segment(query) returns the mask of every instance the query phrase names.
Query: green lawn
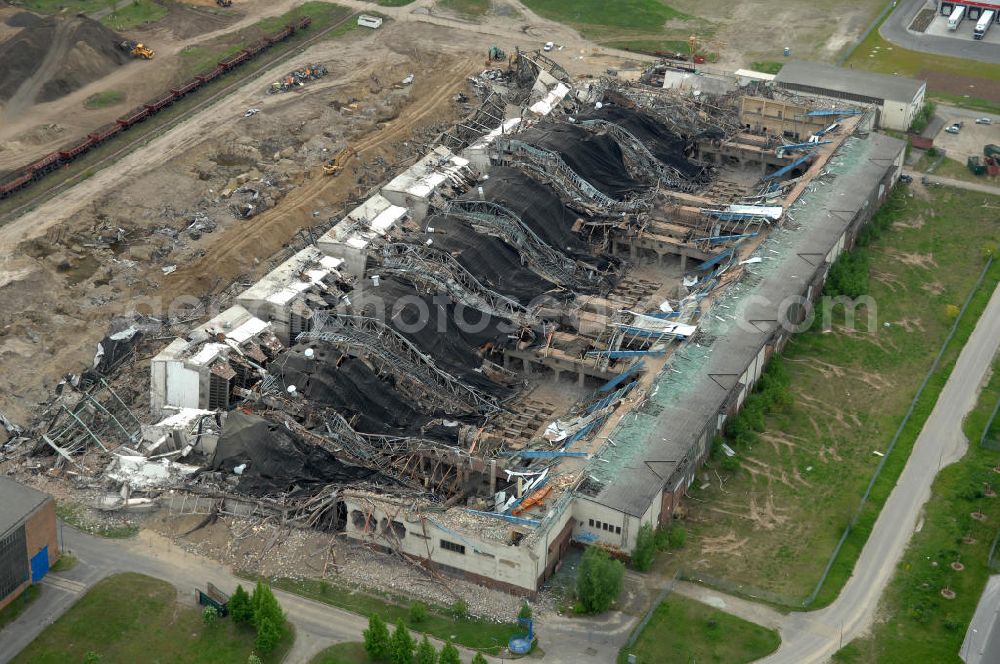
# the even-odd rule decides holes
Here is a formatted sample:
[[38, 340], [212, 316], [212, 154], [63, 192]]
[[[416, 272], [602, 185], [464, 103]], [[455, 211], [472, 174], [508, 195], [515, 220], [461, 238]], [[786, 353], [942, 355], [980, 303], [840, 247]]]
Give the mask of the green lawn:
[[777, 74], [782, 68], [784, 63], [775, 61], [759, 61], [751, 63], [750, 70], [771, 74]]
[[367, 664], [371, 661], [365, 652], [363, 643], [357, 642], [349, 642], [335, 645], [328, 648], [320, 653], [311, 660], [310, 664]]
[[25, 9], [38, 13], [45, 14], [64, 12], [71, 14], [83, 13], [88, 14], [106, 8], [109, 3], [105, 0], [23, 0], [17, 4]]
[[[946, 305], [961, 305], [984, 267], [978, 251], [988, 242], [1000, 238], [995, 199], [971, 192], [932, 188], [930, 201], [897, 193], [879, 214], [891, 227], [868, 248], [872, 264], [870, 293], [877, 305], [877, 321], [870, 331], [862, 314], [855, 332], [838, 323], [829, 331], [814, 330], [791, 337], [781, 362], [790, 376], [791, 402], [782, 409], [762, 416], [757, 442], [738, 450], [738, 468], [727, 471], [720, 460], [711, 461], [690, 487], [686, 521], [688, 546], [657, 561], [658, 570], [670, 574], [680, 566], [689, 577], [702, 578], [732, 592], [759, 595], [775, 603], [799, 607], [815, 586], [840, 536], [859, 505], [860, 498], [884, 452], [953, 322], [947, 315]], [[847, 579], [882, 504], [890, 492], [965, 340], [1000, 276], [998, 262], [974, 300], [873, 489], [872, 494], [812, 608], [831, 602]]]
[[[570, 25], [587, 38], [617, 48], [630, 48], [637, 51], [676, 50], [667, 46], [667, 42], [685, 40], [692, 29], [688, 26], [666, 30], [665, 23], [669, 21], [690, 21], [692, 17], [673, 8], [661, 0], [620, 0], [616, 2], [608, 2], [604, 0], [525, 0], [524, 5], [541, 16]], [[705, 38], [713, 30], [706, 22], [699, 21], [698, 35]], [[683, 50], [687, 50], [686, 41]]]
[[159, 20], [165, 17], [169, 11], [166, 6], [152, 0], [134, 0], [131, 4], [119, 9], [101, 19], [102, 23], [115, 30], [130, 30]]
[[473, 18], [485, 15], [491, 8], [491, 0], [439, 0], [437, 4], [440, 8], [468, 17]]
[[632, 648], [623, 648], [619, 656], [619, 664], [625, 664], [628, 654], [635, 654], [639, 664], [689, 663], [706, 664], [741, 664], [754, 661], [777, 650], [781, 642], [777, 632], [759, 626], [690, 599], [675, 594], [668, 597], [657, 609]]
[[380, 597], [351, 588], [311, 579], [297, 580], [281, 578], [270, 581], [274, 587], [369, 617], [377, 612], [387, 623], [394, 624], [401, 620], [405, 621], [415, 637], [422, 633], [426, 633], [443, 641], [450, 640], [459, 645], [495, 654], [506, 645], [511, 637], [523, 631], [515, 623], [501, 624], [466, 618], [455, 618], [446, 614], [444, 609], [431, 607], [423, 621], [417, 624], [409, 618], [409, 604], [403, 598], [388, 598]]
[[415, 0], [375, 0], [375, 3], [382, 6], [388, 6], [393, 7], [400, 6], [404, 6], [412, 3]]
[[[113, 576], [99, 582], [65, 614], [49, 627], [14, 660], [14, 664], [62, 664], [82, 661], [88, 651], [100, 655], [100, 664], [209, 664], [245, 662], [253, 649], [254, 633], [252, 629], [238, 628], [227, 618], [208, 628], [202, 623], [201, 612], [190, 594], [180, 599], [173, 585], [143, 575], [128, 573]], [[262, 660], [268, 663], [280, 663], [291, 644], [289, 638], [280, 648]]]
[[116, 105], [124, 101], [125, 96], [122, 92], [115, 90], [108, 90], [93, 94], [84, 101], [84, 107], [88, 109], [98, 109]]
[[[968, 452], [959, 462], [944, 469], [937, 478], [925, 510], [922, 528], [915, 535], [881, 601], [878, 613], [881, 618], [870, 636], [851, 643], [835, 656], [834, 661], [881, 664], [927, 662], [938, 664], [960, 663], [958, 653], [970, 620], [990, 572], [987, 566], [987, 555], [1000, 523], [1000, 499], [986, 496], [1000, 487], [1000, 477], [994, 469], [1000, 462], [1000, 453], [980, 448], [978, 442], [989, 415], [1000, 397], [1000, 359], [993, 363], [992, 378], [965, 423], [965, 433], [972, 443]], [[946, 587], [957, 593], [952, 601], [941, 597], [940, 590]], [[986, 515], [984, 522], [971, 518], [969, 513], [978, 511]], [[957, 560], [965, 568], [958, 572], [950, 567]]]

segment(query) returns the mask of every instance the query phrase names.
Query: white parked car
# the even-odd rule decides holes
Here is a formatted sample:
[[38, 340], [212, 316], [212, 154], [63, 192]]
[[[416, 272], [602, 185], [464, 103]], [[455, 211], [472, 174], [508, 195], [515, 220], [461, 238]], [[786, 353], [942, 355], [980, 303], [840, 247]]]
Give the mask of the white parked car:
[[949, 126], [944, 131], [951, 134], [959, 134], [963, 125], [963, 122], [957, 122]]
[[549, 41], [545, 43], [543, 47], [543, 51], [547, 52], [552, 51], [554, 47], [554, 43], [550, 41]]
[[989, 125], [993, 124], [992, 123], [992, 119], [988, 117], [980, 117], [975, 120], [975, 124]]

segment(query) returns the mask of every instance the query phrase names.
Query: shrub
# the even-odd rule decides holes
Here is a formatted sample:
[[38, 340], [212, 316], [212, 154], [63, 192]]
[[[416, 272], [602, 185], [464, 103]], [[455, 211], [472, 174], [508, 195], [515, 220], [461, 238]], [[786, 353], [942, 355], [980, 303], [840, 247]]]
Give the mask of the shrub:
[[953, 320], [957, 318], [960, 312], [960, 308], [956, 305], [952, 304], [948, 304], [945, 308], [945, 314], [948, 320]]
[[468, 615], [468, 608], [467, 604], [464, 600], [460, 599], [451, 604], [451, 614], [457, 619], [465, 619]]
[[439, 664], [461, 664], [461, 660], [460, 655], [457, 649], [450, 641], [447, 641], [440, 654]]
[[586, 613], [600, 613], [608, 610], [620, 593], [623, 587], [624, 573], [624, 565], [619, 561], [612, 559], [606, 551], [596, 546], [592, 546], [587, 549], [582, 559], [577, 580], [577, 595]]
[[526, 600], [522, 605], [519, 611], [518, 618], [521, 619], [531, 619], [533, 615], [532, 609], [529, 603]]
[[848, 252], [842, 252], [831, 266], [824, 289], [824, 294], [834, 297], [841, 296], [856, 298], [866, 294], [869, 288], [868, 278], [870, 265], [870, 260], [867, 252], [859, 248]]
[[239, 584], [230, 599], [228, 605], [229, 612], [234, 622], [239, 625], [250, 625], [253, 621], [253, 609], [250, 596], [242, 586]]
[[247, 664], [263, 664], [261, 659], [255, 652], [251, 652], [247, 660]]
[[394, 664], [412, 664], [415, 644], [407, 629], [405, 622], [399, 621], [392, 636], [390, 644], [390, 661]]
[[84, 657], [84, 664], [98, 664], [102, 659], [101, 655], [93, 651], [88, 651]]
[[369, 620], [369, 627], [363, 632], [364, 642], [364, 648], [369, 657], [373, 660], [378, 661], [384, 661], [388, 659], [390, 655], [390, 637], [388, 629], [385, 623], [378, 614], [373, 614]]
[[206, 627], [210, 627], [216, 624], [219, 618], [219, 612], [214, 606], [206, 606], [202, 613], [202, 619], [203, 623]]
[[652, 525], [648, 523], [641, 525], [637, 535], [636, 545], [631, 558], [632, 565], [636, 570], [645, 571], [651, 567], [656, 551], [656, 537]]
[[416, 660], [417, 664], [437, 664], [438, 660], [438, 653], [425, 634], [420, 642], [416, 652]]
[[421, 602], [415, 602], [410, 606], [409, 613], [409, 618], [411, 623], [416, 624], [420, 624], [426, 620], [428, 611], [427, 610], [427, 606]]
[[668, 531], [668, 540], [670, 548], [675, 549], [684, 547], [686, 542], [686, 532], [684, 528], [680, 526], [672, 526]]
[[471, 664], [488, 664], [484, 656], [480, 653], [476, 653], [472, 660], [471, 659]]

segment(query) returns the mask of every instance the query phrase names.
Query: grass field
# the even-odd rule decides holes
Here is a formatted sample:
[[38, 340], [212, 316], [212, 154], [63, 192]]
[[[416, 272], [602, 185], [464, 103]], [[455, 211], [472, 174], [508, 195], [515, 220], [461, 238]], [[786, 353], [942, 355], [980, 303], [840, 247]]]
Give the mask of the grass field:
[[471, 18], [482, 16], [489, 12], [491, 8], [491, 0], [438, 0], [437, 4], [440, 8]]
[[[113, 576], [99, 582], [66, 613], [47, 629], [13, 660], [14, 664], [60, 664], [84, 661], [85, 654], [92, 652], [100, 656], [100, 664], [217, 664], [223, 662], [246, 662], [255, 642], [253, 629], [235, 627], [231, 620], [223, 619], [209, 627], [202, 623], [201, 612], [189, 595], [178, 604], [177, 590], [168, 583], [141, 575], [128, 573]], [[289, 639], [262, 661], [269, 663], [281, 662], [291, 644]]]
[[367, 664], [371, 661], [365, 652], [363, 643], [357, 642], [349, 642], [335, 645], [326, 649], [314, 657], [309, 664]]
[[[913, 196], [894, 196], [880, 214], [890, 216], [891, 228], [868, 249], [872, 264], [870, 294], [877, 304], [877, 322], [869, 332], [861, 314], [857, 332], [836, 324], [830, 332], [810, 331], [791, 338], [782, 358], [791, 380], [791, 404], [765, 417], [758, 442], [740, 453], [738, 470], [724, 471], [719, 462], [709, 463], [689, 490], [686, 548], [658, 560], [658, 569], [671, 572], [679, 566], [690, 576], [704, 575], [724, 580], [727, 590], [749, 593], [758, 588], [795, 607], [812, 591], [836, 543], [850, 519], [886, 447], [951, 326], [946, 305], [961, 305], [982, 269], [979, 249], [1000, 236], [995, 200], [981, 194], [935, 188], [926, 200]], [[845, 545], [827, 583], [813, 608], [831, 602], [848, 577], [878, 511], [898, 477], [920, 428], [987, 299], [988, 293], [974, 302], [887, 463], [859, 523]], [[1000, 274], [996, 264], [983, 291], [991, 291]]]
[[121, 103], [125, 97], [122, 92], [115, 90], [108, 90], [93, 94], [84, 101], [84, 107], [88, 109], [97, 109], [112, 106]]
[[133, 0], [133, 2], [122, 8], [116, 10], [109, 15], [101, 19], [102, 23], [115, 30], [130, 30], [159, 20], [165, 17], [169, 12], [168, 8], [152, 0]]
[[109, 3], [105, 0], [23, 0], [18, 4], [23, 8], [37, 13], [46, 14], [51, 14], [63, 12], [68, 14], [87, 13], [91, 13], [102, 9], [108, 7]]
[[[870, 636], [851, 643], [834, 656], [834, 662], [865, 664], [905, 664], [928, 661], [943, 664], [961, 662], [958, 653], [970, 620], [990, 572], [987, 566], [988, 551], [1000, 525], [1000, 502], [994, 493], [1000, 485], [1000, 477], [994, 469], [1000, 462], [1000, 453], [980, 448], [978, 443], [982, 430], [1000, 395], [1000, 359], [993, 363], [992, 377], [965, 423], [965, 432], [971, 443], [969, 451], [959, 462], [943, 470], [934, 483], [931, 496], [925, 508], [922, 528], [916, 533], [880, 603], [879, 614], [881, 619]], [[939, 592], [946, 587], [957, 593], [954, 599], [945, 599]], [[972, 518], [969, 513], [979, 511], [987, 516], [982, 522]], [[958, 572], [950, 566], [957, 560], [965, 568]]]
[[[776, 651], [780, 644], [780, 636], [773, 630], [769, 630], [685, 597], [671, 594], [655, 611], [652, 618], [637, 640], [633, 648], [623, 649], [619, 656], [619, 664], [626, 664], [628, 654], [635, 654], [638, 664], [661, 664], [667, 662], [709, 664], [741, 664], [754, 661]], [[340, 660], [333, 660], [325, 664], [334, 664]]]
[[400, 620], [405, 620], [414, 636], [425, 633], [443, 640], [451, 640], [455, 643], [473, 649], [496, 653], [500, 648], [505, 647], [511, 637], [522, 631], [514, 623], [501, 624], [465, 618], [455, 618], [446, 614], [444, 609], [430, 607], [424, 620], [418, 624], [410, 619], [409, 604], [400, 598], [384, 598], [350, 588], [310, 579], [298, 580], [279, 578], [271, 581], [274, 587], [369, 617], [377, 612], [387, 623], [394, 624]]

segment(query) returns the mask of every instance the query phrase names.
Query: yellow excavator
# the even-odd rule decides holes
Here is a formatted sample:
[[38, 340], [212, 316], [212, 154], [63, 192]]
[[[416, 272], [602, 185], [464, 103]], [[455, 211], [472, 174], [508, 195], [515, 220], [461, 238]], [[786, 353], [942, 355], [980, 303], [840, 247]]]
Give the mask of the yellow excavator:
[[347, 146], [332, 158], [326, 161], [323, 165], [323, 170], [325, 175], [336, 176], [340, 174], [343, 169], [351, 159], [357, 155], [356, 151], [352, 146]]
[[145, 59], [152, 59], [155, 55], [154, 51], [144, 46], [144, 44], [130, 40], [125, 40], [119, 43], [119, 48], [124, 51], [128, 52], [133, 57]]

